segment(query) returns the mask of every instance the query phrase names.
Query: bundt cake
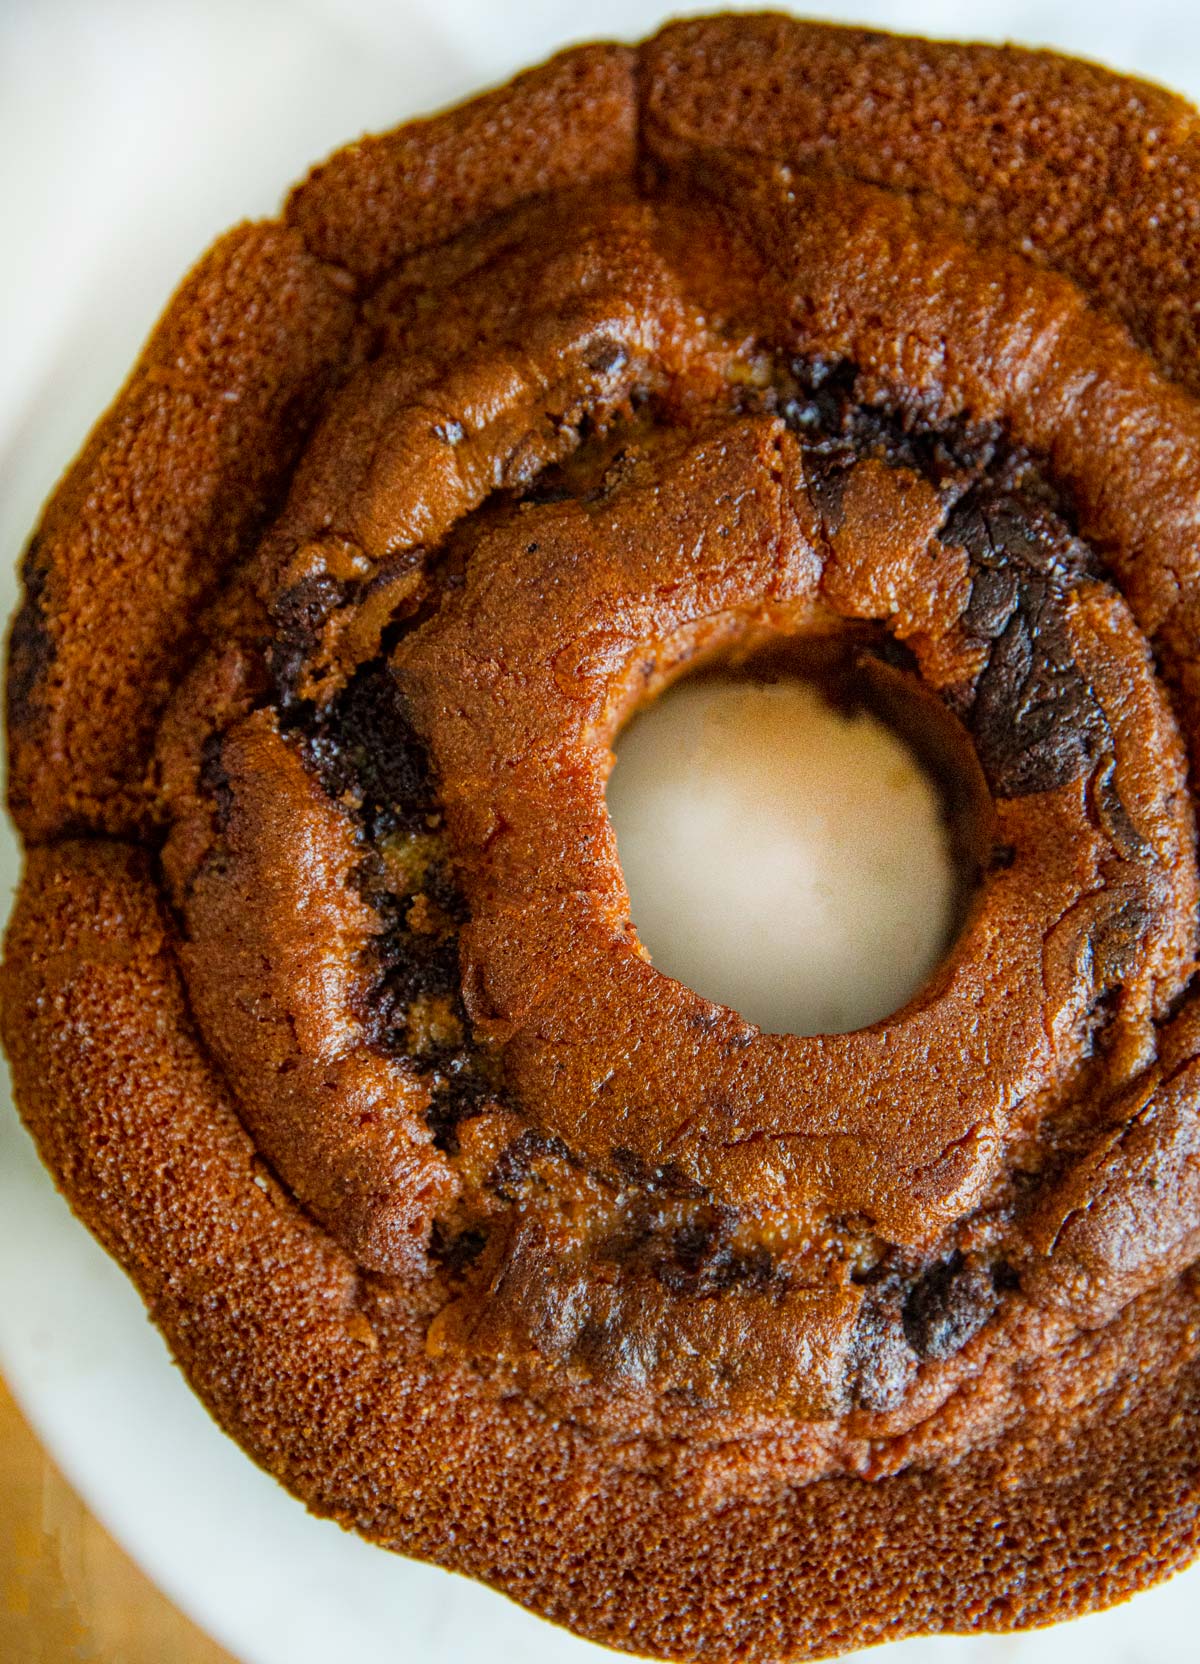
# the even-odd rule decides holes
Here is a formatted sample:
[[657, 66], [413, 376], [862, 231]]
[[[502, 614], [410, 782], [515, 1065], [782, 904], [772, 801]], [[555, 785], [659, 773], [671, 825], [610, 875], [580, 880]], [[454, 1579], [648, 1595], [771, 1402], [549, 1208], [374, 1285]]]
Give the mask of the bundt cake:
[[[1200, 1012], [1193, 787], [1200, 746], [1200, 118], [1169, 93], [1055, 55], [899, 39], [761, 15], [676, 23], [642, 46], [579, 47], [454, 111], [345, 148], [295, 189], [280, 220], [231, 231], [184, 282], [121, 394], [54, 495], [28, 551], [8, 665], [10, 806], [28, 847], [0, 988], [19, 1108], [69, 1203], [132, 1276], [189, 1380], [226, 1431], [307, 1505], [388, 1547], [473, 1575], [592, 1639], [676, 1660], [807, 1659], [910, 1633], [1038, 1625], [1116, 1600], [1184, 1565], [1200, 1547]], [[654, 969], [636, 935], [604, 799], [615, 734], [634, 711], [698, 666], [760, 663], [839, 681], [913, 739], [942, 780], [968, 885], [960, 931], [931, 980], [893, 1017], [847, 1035], [771, 1035]]]

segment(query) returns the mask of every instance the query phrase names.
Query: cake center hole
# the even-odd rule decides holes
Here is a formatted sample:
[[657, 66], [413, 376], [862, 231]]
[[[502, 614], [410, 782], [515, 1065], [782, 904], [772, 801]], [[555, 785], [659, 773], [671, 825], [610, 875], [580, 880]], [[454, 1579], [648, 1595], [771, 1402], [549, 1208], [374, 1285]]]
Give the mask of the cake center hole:
[[790, 676], [763, 681], [711, 674], [679, 682], [634, 719], [620, 736], [607, 796], [636, 928], [656, 967], [769, 1031], [804, 1035], [855, 1030], [892, 1014], [924, 985], [955, 937], [964, 910], [963, 841], [941, 788], [901, 734], [869, 709], [838, 709], [814, 683]]

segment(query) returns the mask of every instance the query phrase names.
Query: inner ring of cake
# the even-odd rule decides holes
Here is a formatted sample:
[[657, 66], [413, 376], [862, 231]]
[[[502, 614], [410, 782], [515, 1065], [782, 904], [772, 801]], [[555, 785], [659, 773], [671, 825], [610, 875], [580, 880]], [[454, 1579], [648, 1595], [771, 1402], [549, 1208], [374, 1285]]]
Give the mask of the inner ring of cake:
[[[468, 1007], [477, 1031], [504, 1048], [508, 1085], [532, 1124], [595, 1163], [624, 1148], [649, 1165], [670, 1162], [734, 1205], [810, 1226], [817, 1215], [863, 1215], [888, 1241], [922, 1247], [981, 1196], [1011, 1116], [1077, 1052], [1091, 1008], [1116, 982], [1140, 977], [1156, 956], [1151, 924], [1166, 904], [1167, 881], [1096, 815], [1097, 795], [1143, 777], [1142, 746], [1123, 715], [1126, 691], [1158, 703], [1152, 674], [1119, 599], [1026, 526], [1028, 570], [953, 544], [937, 494], [914, 474], [867, 460], [842, 480], [836, 527], [822, 517], [794, 440], [777, 420], [750, 417], [725, 423], [653, 464], [626, 457], [626, 486], [609, 500], [539, 505], [487, 532], [474, 547], [464, 589], [398, 648], [392, 665], [429, 746], [471, 916], [461, 938]], [[613, 734], [625, 713], [689, 663], [751, 638], [835, 628], [849, 619], [878, 619], [911, 648], [927, 682], [968, 711], [993, 792], [998, 863], [962, 936], [931, 983], [898, 1017], [851, 1035], [769, 1036], [652, 969], [634, 935], [603, 794]], [[1139, 825], [1172, 819], [1165, 803], [1135, 807]], [[997, 988], [1033, 991], [1019, 1002], [994, 997]], [[912, 1113], [915, 1080], [923, 1080], [922, 1114]], [[1074, 665], [1097, 666], [1087, 685]]]

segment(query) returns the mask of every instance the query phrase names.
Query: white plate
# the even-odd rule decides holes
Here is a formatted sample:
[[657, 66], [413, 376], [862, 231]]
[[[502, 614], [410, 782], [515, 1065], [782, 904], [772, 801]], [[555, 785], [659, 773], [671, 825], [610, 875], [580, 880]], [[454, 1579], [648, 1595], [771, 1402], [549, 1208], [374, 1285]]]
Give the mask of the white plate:
[[[0, 377], [0, 540], [4, 614], [14, 598], [10, 567], [46, 493], [115, 389], [178, 277], [213, 236], [240, 217], [272, 211], [287, 183], [338, 142], [457, 98], [574, 38], [648, 32], [670, 10], [634, 0], [528, 0], [524, 5], [442, 0], [433, 8], [387, 0], [309, 0], [308, 6], [199, 0], [159, 7], [131, 0], [29, 1], [0, 7], [0, 199], [5, 205], [5, 260], [0, 265], [3, 373]], [[0, 1109], [0, 1368], [54, 1458], [102, 1521], [177, 1603], [247, 1664], [328, 1664], [329, 1659], [547, 1664], [609, 1656], [537, 1620], [480, 1586], [376, 1550], [305, 1513], [217, 1430], [170, 1362], [130, 1285], [68, 1213], [7, 1102]], [[1161, 79], [1200, 98], [1200, 19], [1188, 0], [1170, 4], [863, 4], [821, 6], [820, 14], [930, 33], [968, 34], [1060, 45]], [[1120, 1609], [1034, 1636], [905, 1642], [887, 1653], [888, 1664], [1183, 1664], [1198, 1655], [1200, 1568]], [[0, 860], [6, 890], [15, 881], [17, 852], [6, 830]]]

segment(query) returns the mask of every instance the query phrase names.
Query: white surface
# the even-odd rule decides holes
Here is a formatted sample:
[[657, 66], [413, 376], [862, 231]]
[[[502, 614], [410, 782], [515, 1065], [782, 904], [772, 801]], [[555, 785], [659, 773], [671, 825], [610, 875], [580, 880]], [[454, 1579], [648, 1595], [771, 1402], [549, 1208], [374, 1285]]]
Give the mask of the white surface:
[[[424, 8], [394, 0], [316, 0], [290, 6], [220, 0], [3, 0], [0, 4], [0, 196], [5, 226], [0, 282], [0, 538], [5, 582], [42, 499], [115, 389], [176, 280], [213, 236], [240, 217], [271, 211], [290, 180], [336, 143], [454, 99], [573, 38], [647, 32], [670, 10], [636, 0], [440, 1]], [[545, 1664], [602, 1655], [474, 1585], [376, 1551], [303, 1513], [216, 1430], [172, 1368], [129, 1285], [66, 1212], [7, 1105], [0, 1113], [0, 1366], [52, 1452], [98, 1514], [170, 1595], [247, 1664], [373, 1664], [373, 1660]], [[1189, 0], [1107, 4], [1074, 0], [975, 5], [862, 3], [814, 7], [820, 15], [914, 30], [1055, 44], [1161, 79], [1200, 98], [1200, 16]], [[1114, 1611], [1036, 1636], [903, 1643], [884, 1655], [888, 1664], [1192, 1664], [1200, 1650], [1200, 1570]], [[17, 858], [6, 841], [2, 875], [10, 888]]]
[[829, 1033], [858, 1029], [893, 1013], [926, 981], [948, 944], [956, 897], [955, 875], [938, 790], [898, 735], [864, 711], [850, 716], [831, 708], [811, 686], [791, 681], [761, 684], [703, 680], [673, 687], [620, 736], [606, 794], [636, 929], [657, 968], [772, 1032]]

